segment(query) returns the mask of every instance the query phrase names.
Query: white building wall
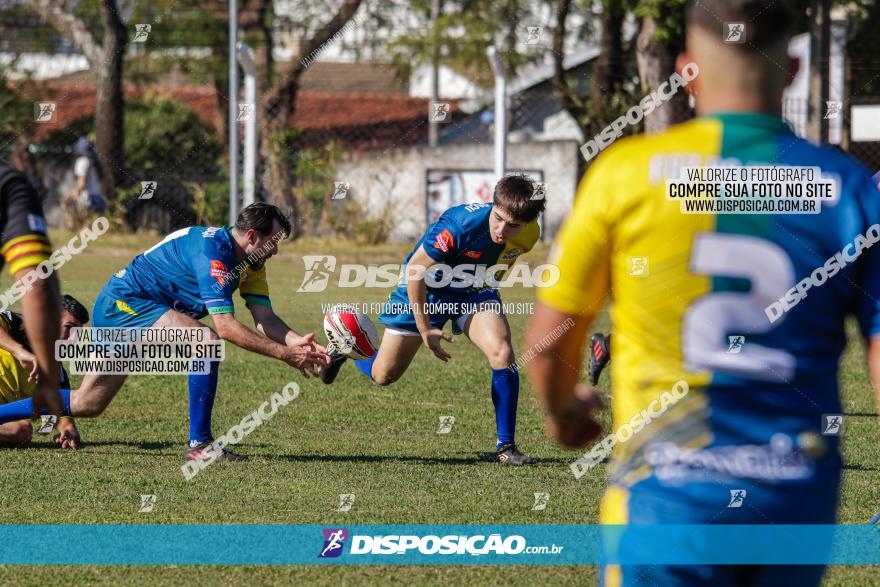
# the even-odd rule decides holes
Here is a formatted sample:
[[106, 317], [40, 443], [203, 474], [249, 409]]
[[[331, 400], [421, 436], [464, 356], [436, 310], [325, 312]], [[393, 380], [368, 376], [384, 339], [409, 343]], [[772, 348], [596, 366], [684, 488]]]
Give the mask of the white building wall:
[[[390, 239], [399, 242], [411, 241], [421, 236], [427, 227], [427, 194], [426, 177], [429, 169], [491, 170], [493, 165], [493, 145], [449, 145], [435, 148], [417, 147], [349, 156], [338, 165], [335, 180], [350, 182], [349, 196], [362, 205], [368, 217], [379, 217], [387, 206], [392, 206], [395, 224]], [[574, 141], [512, 143], [508, 149], [508, 169], [542, 170], [546, 188], [547, 206], [544, 218], [545, 240], [552, 239], [571, 209], [578, 180], [578, 143]]]

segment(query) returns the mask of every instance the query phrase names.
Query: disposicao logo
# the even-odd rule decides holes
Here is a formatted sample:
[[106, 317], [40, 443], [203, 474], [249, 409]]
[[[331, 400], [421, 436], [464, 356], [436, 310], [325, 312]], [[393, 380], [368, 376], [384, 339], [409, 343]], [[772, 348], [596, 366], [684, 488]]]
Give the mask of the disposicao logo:
[[338, 557], [342, 554], [345, 541], [349, 538], [349, 531], [343, 528], [326, 528], [322, 530], [324, 538], [323, 547], [318, 558], [329, 558]]

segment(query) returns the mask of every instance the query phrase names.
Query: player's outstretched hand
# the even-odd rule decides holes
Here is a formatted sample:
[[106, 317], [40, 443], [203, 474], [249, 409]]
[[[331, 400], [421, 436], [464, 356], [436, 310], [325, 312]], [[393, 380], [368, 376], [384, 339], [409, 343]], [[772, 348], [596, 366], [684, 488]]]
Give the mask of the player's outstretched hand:
[[317, 374], [330, 362], [330, 358], [324, 347], [314, 341], [315, 333], [310, 333], [301, 337], [291, 340], [285, 348], [285, 351], [281, 359], [289, 365], [297, 369], [302, 373], [304, 377], [309, 378], [310, 374]]
[[451, 355], [443, 349], [440, 343], [442, 339], [450, 342], [454, 342], [454, 338], [450, 335], [437, 328], [431, 328], [422, 333], [422, 338], [424, 343], [436, 357], [445, 362], [451, 359]]
[[55, 439], [55, 443], [61, 447], [67, 449], [78, 449], [81, 441], [80, 436], [74, 422], [73, 418], [67, 417], [60, 417], [56, 426], [56, 430], [60, 433]]
[[[313, 332], [299, 337], [293, 338], [288, 344], [288, 346], [297, 347], [307, 347], [317, 352], [321, 352], [327, 354], [326, 348], [315, 341], [315, 333]], [[329, 354], [327, 363], [329, 363]]]
[[602, 407], [603, 403], [596, 389], [582, 382], [578, 382], [575, 387], [574, 392], [570, 406], [562, 413], [555, 416], [549, 416], [546, 421], [547, 433], [565, 447], [576, 449], [582, 448], [600, 436], [602, 430], [601, 426], [592, 415], [592, 411]]

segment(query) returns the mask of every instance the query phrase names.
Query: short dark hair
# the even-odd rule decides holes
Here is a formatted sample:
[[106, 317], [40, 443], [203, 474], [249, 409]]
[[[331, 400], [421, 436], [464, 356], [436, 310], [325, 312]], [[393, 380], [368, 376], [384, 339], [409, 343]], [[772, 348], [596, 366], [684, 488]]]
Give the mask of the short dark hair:
[[782, 44], [786, 45], [791, 37], [795, 22], [795, 14], [788, 0], [688, 0], [687, 11], [687, 26], [695, 26], [709, 32], [716, 32], [722, 38], [724, 23], [735, 22], [745, 23], [744, 31], [745, 43], [731, 45], [750, 52], [767, 51]]
[[537, 184], [530, 178], [522, 174], [504, 176], [496, 185], [493, 196], [493, 204], [503, 209], [519, 220], [526, 222], [534, 221], [544, 211], [545, 205], [544, 193], [536, 193]]
[[87, 324], [89, 321], [89, 313], [84, 305], [70, 295], [66, 294], [62, 296], [62, 310], [68, 312], [79, 322], [83, 325]]
[[269, 236], [273, 227], [274, 221], [277, 220], [283, 229], [285, 239], [291, 235], [291, 222], [281, 209], [276, 206], [267, 203], [259, 202], [250, 205], [241, 210], [236, 220], [235, 227], [239, 232], [244, 232], [250, 229], [254, 229], [263, 236]]

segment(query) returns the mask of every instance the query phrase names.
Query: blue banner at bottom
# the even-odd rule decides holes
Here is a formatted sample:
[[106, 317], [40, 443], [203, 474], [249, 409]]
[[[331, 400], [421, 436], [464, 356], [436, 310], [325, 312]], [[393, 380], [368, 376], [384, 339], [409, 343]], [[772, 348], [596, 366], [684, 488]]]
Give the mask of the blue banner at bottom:
[[634, 526], [566, 525], [353, 525], [339, 526], [303, 525], [0, 525], [0, 564], [176, 565], [187, 564], [268, 565], [333, 564], [530, 564], [549, 565], [638, 564], [643, 565], [880, 564], [880, 527], [859, 525], [652, 525]]

